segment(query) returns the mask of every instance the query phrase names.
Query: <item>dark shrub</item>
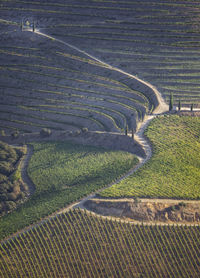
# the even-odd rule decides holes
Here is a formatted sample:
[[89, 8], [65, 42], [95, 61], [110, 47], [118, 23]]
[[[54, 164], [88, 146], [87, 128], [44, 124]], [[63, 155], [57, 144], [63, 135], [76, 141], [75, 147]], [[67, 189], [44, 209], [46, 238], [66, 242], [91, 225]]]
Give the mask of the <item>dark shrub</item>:
[[81, 131], [84, 133], [88, 132], [88, 128], [87, 127], [83, 127], [82, 129], [81, 127]]
[[1, 130], [0, 133], [1, 136], [6, 136], [5, 131], [3, 130]]
[[8, 154], [5, 150], [1, 149], [0, 150], [0, 160], [4, 160], [4, 162], [7, 158]]
[[52, 133], [52, 131], [51, 130], [47, 128], [43, 128], [40, 132], [40, 136], [45, 137], [47, 137], [51, 135]]
[[2, 161], [0, 163], [0, 173], [7, 176], [11, 174], [13, 170], [13, 166], [8, 162]]
[[7, 181], [8, 178], [6, 178], [8, 177], [0, 173], [0, 183]]
[[16, 149], [9, 148], [8, 152], [8, 156], [7, 161], [8, 161], [13, 164], [16, 163], [16, 162], [18, 158], [18, 156], [15, 150]]
[[17, 194], [14, 192], [10, 192], [12, 193], [8, 193], [7, 196], [8, 196], [8, 200], [13, 201], [15, 201], [17, 198]]
[[0, 194], [7, 193], [10, 187], [11, 187], [11, 183], [8, 181], [6, 182], [4, 182], [0, 184]]
[[3, 201], [7, 201], [8, 199], [8, 198], [7, 194], [3, 193], [4, 194], [0, 194], [0, 201], [2, 202]]
[[19, 131], [17, 130], [12, 133], [11, 134], [12, 138], [15, 139], [19, 137]]
[[11, 210], [16, 208], [16, 206], [15, 202], [11, 201], [7, 201], [6, 204], [6, 210]]
[[21, 157], [25, 154], [25, 150], [22, 148], [18, 148], [20, 149], [16, 149], [16, 152], [19, 157]]
[[74, 132], [74, 136], [77, 136], [81, 134], [81, 130], [77, 130]]

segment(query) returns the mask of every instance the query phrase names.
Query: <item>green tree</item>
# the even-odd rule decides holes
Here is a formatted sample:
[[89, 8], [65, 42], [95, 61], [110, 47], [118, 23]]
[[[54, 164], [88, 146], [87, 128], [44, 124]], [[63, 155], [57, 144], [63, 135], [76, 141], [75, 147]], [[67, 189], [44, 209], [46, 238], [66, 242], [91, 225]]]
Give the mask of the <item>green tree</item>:
[[179, 112], [181, 109], [181, 100], [179, 99], [178, 108]]
[[0, 133], [1, 136], [6, 136], [5, 131], [3, 130], [1, 130]]
[[132, 127], [132, 136], [131, 134], [133, 140], [134, 138], [134, 129]]
[[33, 23], [33, 32], [35, 32], [35, 20]]
[[174, 100], [173, 99], [173, 95], [171, 92], [170, 96], [169, 107], [169, 111], [172, 111], [173, 107]]
[[125, 134], [127, 137], [128, 133], [128, 125], [126, 125], [125, 128]]

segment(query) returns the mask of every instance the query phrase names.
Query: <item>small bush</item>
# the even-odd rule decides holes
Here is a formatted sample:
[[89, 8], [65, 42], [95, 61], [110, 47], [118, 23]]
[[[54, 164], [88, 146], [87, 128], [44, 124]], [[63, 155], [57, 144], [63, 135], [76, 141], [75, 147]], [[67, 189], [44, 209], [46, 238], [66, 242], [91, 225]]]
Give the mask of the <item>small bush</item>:
[[40, 136], [45, 137], [49, 137], [52, 133], [52, 131], [51, 130], [47, 128], [43, 128], [40, 132]]
[[11, 133], [12, 138], [15, 139], [19, 137], [19, 131], [17, 129], [15, 132]]
[[141, 200], [137, 197], [132, 198], [134, 199], [134, 203], [136, 206], [137, 207], [140, 202], [141, 204]]
[[4, 182], [0, 184], [0, 194], [7, 193], [7, 192], [11, 186], [11, 184], [8, 180], [8, 182]]
[[74, 136], [77, 136], [81, 134], [81, 130], [77, 130], [74, 132]]
[[21, 179], [21, 172], [18, 170], [16, 170], [11, 177], [11, 181], [13, 182], [18, 181]]
[[0, 194], [0, 201], [2, 202], [3, 201], [7, 201], [8, 199], [8, 198], [7, 194], [3, 193], [4, 194]]
[[0, 183], [2, 183], [6, 181], [7, 181], [8, 178], [6, 178], [8, 177], [0, 173]]
[[180, 206], [178, 207], [185, 207], [186, 205], [186, 203], [182, 202], [181, 201], [178, 205]]
[[11, 201], [7, 201], [6, 204], [6, 210], [8, 210], [8, 211], [16, 208], [16, 206], [15, 202]]
[[3, 130], [1, 130], [0, 133], [1, 136], [6, 136], [5, 131]]
[[7, 196], [8, 200], [11, 201], [15, 201], [17, 198], [18, 194], [14, 193], [16, 192], [10, 192], [12, 193], [8, 193]]
[[8, 156], [7, 161], [13, 164], [16, 163], [16, 162], [18, 158], [18, 156], [15, 150], [16, 149], [14, 149], [9, 146], [8, 152]]
[[13, 167], [10, 163], [5, 161], [1, 161], [0, 164], [0, 173], [7, 176], [12, 173], [13, 169]]
[[23, 148], [18, 148], [20, 149], [16, 149], [16, 152], [19, 157], [22, 157], [26, 152], [27, 151]]
[[84, 127], [80, 129], [82, 130], [81, 131], [84, 133], [88, 132], [88, 128]]
[[20, 192], [20, 184], [16, 182], [14, 183], [13, 192], [18, 195]]
[[8, 155], [6, 151], [1, 149], [0, 152], [0, 160], [6, 160], [7, 159], [7, 155]]

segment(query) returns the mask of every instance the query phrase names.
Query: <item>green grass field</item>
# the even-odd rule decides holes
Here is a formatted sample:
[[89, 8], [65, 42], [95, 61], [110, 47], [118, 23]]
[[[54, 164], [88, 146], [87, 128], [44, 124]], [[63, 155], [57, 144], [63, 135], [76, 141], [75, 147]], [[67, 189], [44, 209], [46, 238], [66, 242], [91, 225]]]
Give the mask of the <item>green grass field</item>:
[[145, 134], [149, 139], [152, 145], [153, 151], [153, 156], [148, 162], [133, 175], [124, 180], [118, 184], [114, 185], [100, 193], [100, 196], [105, 197], [111, 197], [116, 198], [137, 196], [138, 197], [165, 198], [192, 199], [200, 199], [200, 155], [200, 118], [196, 117], [178, 116], [174, 115], [172, 116], [164, 116], [157, 118], [152, 121]]
[[118, 151], [109, 151], [99, 148], [87, 146], [83, 146], [64, 142], [47, 142], [45, 143], [33, 143], [34, 149], [34, 153], [29, 163], [28, 172], [30, 177], [36, 186], [36, 190], [30, 199], [23, 205], [11, 214], [7, 215], [1, 219], [0, 226], [0, 239], [16, 231], [65, 206], [105, 186], [115, 180], [137, 163], [138, 159], [129, 153]]

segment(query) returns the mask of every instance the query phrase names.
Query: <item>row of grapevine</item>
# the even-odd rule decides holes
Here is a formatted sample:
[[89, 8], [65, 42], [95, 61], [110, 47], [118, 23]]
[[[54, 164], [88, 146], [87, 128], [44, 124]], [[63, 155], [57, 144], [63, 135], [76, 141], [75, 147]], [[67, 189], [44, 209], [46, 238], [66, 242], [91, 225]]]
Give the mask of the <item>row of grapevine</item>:
[[[0, 66], [1, 76], [1, 90], [2, 100], [0, 105], [1, 109], [0, 118], [0, 128], [9, 133], [14, 129], [18, 129], [23, 132], [39, 131], [43, 127], [59, 130], [63, 130], [67, 129], [72, 130], [83, 127], [87, 127], [91, 130], [102, 130], [119, 132], [124, 131], [127, 125], [131, 129], [136, 129], [137, 121], [143, 118], [145, 113], [152, 109], [153, 104], [144, 94], [140, 92], [140, 88], [136, 88], [137, 84], [130, 87], [126, 80], [123, 80], [123, 75], [112, 71], [106, 67], [83, 54], [69, 48], [65, 45], [55, 40], [50, 40], [33, 33], [27, 32], [20, 32], [20, 27], [16, 32], [16, 24], [20, 25], [21, 18], [12, 18], [12, 21], [0, 20], [1, 25], [11, 26], [12, 33], [8, 33], [2, 34], [2, 43], [0, 48], [1, 62]], [[10, 18], [10, 14], [14, 10], [19, 11], [18, 16], [22, 13], [22, 19], [26, 8], [27, 2], [11, 1], [3, 1], [0, 10], [0, 18], [3, 11], [4, 17]], [[31, 9], [32, 5], [39, 5], [40, 2], [29, 2], [30, 8], [30, 13], [38, 12], [38, 17], [44, 9]], [[57, 5], [53, 5], [55, 13]], [[46, 17], [50, 14], [47, 10]], [[29, 11], [26, 15], [28, 19]]]
[[[198, 2], [190, 1], [153, 1], [155, 0], [143, 1], [94, 1], [87, 0], [85, 1], [74, 0], [72, 1], [64, 1], [43, 3], [39, 2], [29, 2], [23, 1], [23, 8], [21, 12], [36, 18], [38, 26], [41, 30], [75, 45], [80, 46], [88, 52], [129, 72], [134, 73], [154, 84], [164, 95], [167, 101], [171, 92], [174, 94], [175, 102], [181, 99], [184, 106], [193, 103], [198, 107], [200, 99], [199, 90], [199, 60], [198, 62], [200, 42], [198, 32], [199, 26], [199, 22], [198, 18], [199, 8]], [[15, 9], [20, 12], [20, 3], [12, 0], [12, 4], [4, 2], [3, 9], [8, 15]], [[58, 14], [60, 18], [58, 21]]]
[[148, 198], [164, 198], [187, 199], [200, 199], [200, 176], [199, 165], [200, 159], [199, 155], [200, 149], [199, 144], [200, 128], [200, 118], [196, 117], [172, 115], [166, 115], [164, 116], [158, 117], [152, 121], [145, 132], [153, 147], [153, 154], [151, 159], [141, 168], [135, 173], [119, 183], [114, 185], [100, 193], [101, 197], [110, 197], [115, 198], [132, 197], [134, 196]]
[[71, 143], [50, 141], [52, 142], [32, 143], [34, 148], [34, 152], [29, 162], [28, 170], [28, 174], [35, 186], [34, 193], [29, 200], [12, 213], [4, 216], [0, 222], [0, 237], [1, 239], [23, 228], [60, 209], [65, 207], [71, 203], [75, 202], [97, 190], [104, 187], [119, 178], [138, 163], [138, 159], [130, 153], [119, 151], [112, 151], [90, 146], [84, 146]]
[[200, 226], [194, 226], [190, 227], [182, 226], [151, 226], [135, 225], [128, 223], [119, 222], [98, 217], [79, 210], [73, 210], [55, 217], [47, 222], [32, 229], [2, 244], [0, 248], [1, 250], [1, 277], [100, 277], [199, 277], [200, 271], [200, 261], [199, 244]]

